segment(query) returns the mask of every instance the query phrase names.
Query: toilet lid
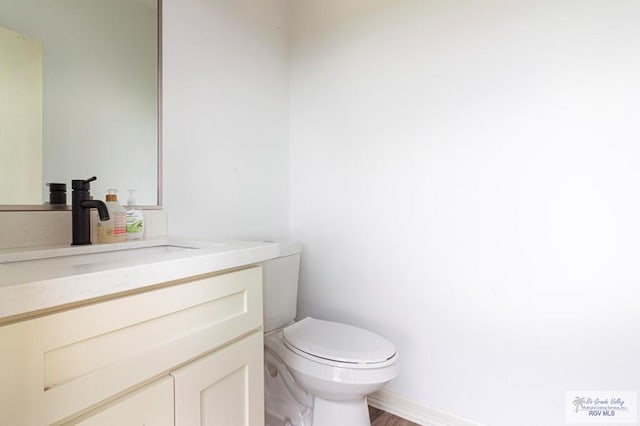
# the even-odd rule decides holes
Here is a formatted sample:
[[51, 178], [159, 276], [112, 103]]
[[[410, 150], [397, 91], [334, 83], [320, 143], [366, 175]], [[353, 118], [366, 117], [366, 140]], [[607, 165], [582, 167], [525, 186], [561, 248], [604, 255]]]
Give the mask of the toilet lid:
[[375, 333], [354, 326], [311, 318], [308, 317], [287, 327], [283, 330], [284, 342], [298, 350], [316, 357], [332, 361], [356, 364], [373, 364], [386, 362], [397, 353], [393, 344]]

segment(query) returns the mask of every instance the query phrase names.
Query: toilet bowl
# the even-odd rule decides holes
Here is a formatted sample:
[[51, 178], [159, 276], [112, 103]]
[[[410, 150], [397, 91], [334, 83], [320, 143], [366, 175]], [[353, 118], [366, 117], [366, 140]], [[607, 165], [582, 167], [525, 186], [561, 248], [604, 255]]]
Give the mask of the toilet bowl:
[[398, 375], [398, 354], [393, 344], [375, 333], [355, 326], [308, 317], [296, 322], [292, 321], [295, 316], [295, 303], [297, 292], [299, 245], [281, 245], [281, 257], [263, 263], [265, 328], [265, 422], [267, 426], [370, 426], [366, 396], [382, 387]]
[[[368, 331], [344, 324], [322, 321], [307, 317], [299, 322], [265, 336], [265, 351], [286, 366], [287, 372], [281, 370], [280, 374], [290, 373], [297, 386], [307, 392], [309, 398], [304, 405], [306, 409], [312, 410], [312, 420], [310, 424], [314, 426], [342, 425], [359, 426], [370, 425], [366, 400], [366, 395], [376, 391], [398, 375], [397, 361], [398, 356], [392, 344], [380, 337]], [[279, 399], [287, 399], [287, 395], [281, 395]], [[327, 339], [323, 345], [318, 343], [323, 339]], [[308, 426], [301, 423], [295, 426]]]

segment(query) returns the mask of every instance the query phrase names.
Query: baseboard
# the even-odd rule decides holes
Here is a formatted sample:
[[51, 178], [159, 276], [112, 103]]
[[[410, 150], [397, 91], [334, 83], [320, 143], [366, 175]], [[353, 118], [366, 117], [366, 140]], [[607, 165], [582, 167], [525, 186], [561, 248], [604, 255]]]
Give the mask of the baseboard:
[[449, 413], [441, 410], [426, 406], [403, 396], [387, 390], [383, 389], [368, 396], [368, 403], [372, 406], [408, 420], [423, 426], [482, 426], [481, 424]]

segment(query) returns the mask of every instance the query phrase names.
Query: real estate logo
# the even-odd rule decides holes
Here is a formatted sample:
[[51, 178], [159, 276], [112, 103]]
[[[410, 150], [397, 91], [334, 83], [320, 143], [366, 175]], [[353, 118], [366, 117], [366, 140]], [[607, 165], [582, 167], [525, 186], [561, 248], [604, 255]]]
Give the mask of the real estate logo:
[[631, 391], [567, 391], [565, 395], [565, 414], [567, 423], [627, 423], [636, 424], [638, 415], [637, 404], [637, 392]]

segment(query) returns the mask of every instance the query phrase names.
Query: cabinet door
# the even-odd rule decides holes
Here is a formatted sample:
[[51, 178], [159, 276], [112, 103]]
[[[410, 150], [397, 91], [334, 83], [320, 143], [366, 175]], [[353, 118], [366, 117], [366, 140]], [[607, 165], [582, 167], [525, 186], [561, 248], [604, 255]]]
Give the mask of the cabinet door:
[[256, 332], [241, 340], [201, 358], [171, 373], [175, 380], [175, 412], [176, 426], [193, 426], [197, 425], [216, 426], [264, 426], [263, 361], [263, 337], [261, 332]]
[[99, 408], [71, 421], [63, 423], [64, 426], [138, 426], [142, 425], [165, 426], [174, 426], [174, 407], [173, 378], [169, 376], [141, 389], [126, 395], [109, 404]]

